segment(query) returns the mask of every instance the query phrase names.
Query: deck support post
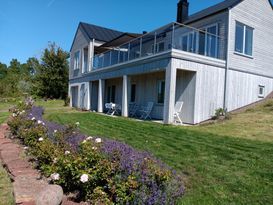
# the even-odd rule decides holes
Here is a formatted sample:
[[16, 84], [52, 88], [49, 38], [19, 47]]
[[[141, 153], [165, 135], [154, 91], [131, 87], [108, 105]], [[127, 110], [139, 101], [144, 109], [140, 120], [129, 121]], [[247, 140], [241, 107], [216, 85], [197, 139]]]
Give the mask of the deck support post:
[[91, 80], [88, 84], [89, 86], [89, 110], [93, 109], [92, 108], [92, 97], [93, 83]]
[[104, 94], [105, 86], [105, 80], [103, 79], [99, 79], [98, 95], [98, 107], [97, 111], [102, 113], [103, 111]]
[[172, 65], [172, 61], [170, 61], [169, 64], [166, 69], [165, 76], [165, 90], [164, 107], [164, 111], [163, 120], [164, 124], [172, 124], [174, 119], [174, 115], [173, 117], [174, 111], [175, 100], [176, 88], [176, 79], [177, 69], [173, 66]]
[[128, 117], [128, 87], [130, 83], [129, 77], [126, 75], [124, 75], [123, 78], [123, 82], [122, 97], [122, 113], [121, 113], [123, 117]]
[[87, 99], [86, 109], [89, 110], [91, 109], [90, 102], [90, 83], [88, 82], [86, 82], [86, 99], [87, 97], [86, 101]]

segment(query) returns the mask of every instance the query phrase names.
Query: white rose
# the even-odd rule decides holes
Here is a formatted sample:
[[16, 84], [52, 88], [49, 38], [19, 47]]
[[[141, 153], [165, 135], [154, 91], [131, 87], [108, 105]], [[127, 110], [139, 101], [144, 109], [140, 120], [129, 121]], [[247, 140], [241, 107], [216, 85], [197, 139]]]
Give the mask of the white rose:
[[34, 116], [31, 120], [33, 121], [37, 119], [35, 118]]
[[39, 123], [37, 124], [41, 124], [44, 123], [40, 120], [36, 121]]
[[39, 142], [40, 140], [40, 142], [44, 140], [41, 136], [38, 140]]
[[96, 138], [95, 141], [97, 143], [101, 143], [102, 141], [102, 139], [100, 138]]
[[90, 136], [85, 139], [87, 140], [92, 140], [93, 138], [94, 137]]
[[70, 151], [65, 151], [65, 155], [66, 155], [70, 154]]
[[80, 178], [80, 180], [83, 184], [84, 183], [88, 182], [88, 175], [86, 174], [82, 174]]
[[57, 133], [57, 130], [54, 130], [54, 133]]
[[60, 175], [58, 173], [55, 173], [51, 174], [50, 178], [54, 181], [56, 181], [60, 179]]

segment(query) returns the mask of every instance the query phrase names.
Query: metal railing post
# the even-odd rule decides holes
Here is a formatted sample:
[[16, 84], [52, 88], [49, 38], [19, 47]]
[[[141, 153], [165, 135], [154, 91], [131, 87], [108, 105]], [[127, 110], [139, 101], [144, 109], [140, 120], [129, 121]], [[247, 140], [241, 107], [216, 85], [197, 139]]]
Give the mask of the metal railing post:
[[120, 46], [118, 49], [118, 64], [120, 61]]
[[142, 38], [140, 38], [140, 53], [139, 57], [143, 56], [142, 55]]
[[131, 60], [130, 59], [130, 42], [128, 45], [128, 57], [127, 61]]
[[175, 23], [173, 23], [172, 26], [172, 49], [175, 48], [174, 42], [175, 34], [174, 36], [175, 32]]
[[154, 45], [153, 52], [155, 55], [156, 51], [156, 40], [157, 32], [155, 32], [154, 41]]

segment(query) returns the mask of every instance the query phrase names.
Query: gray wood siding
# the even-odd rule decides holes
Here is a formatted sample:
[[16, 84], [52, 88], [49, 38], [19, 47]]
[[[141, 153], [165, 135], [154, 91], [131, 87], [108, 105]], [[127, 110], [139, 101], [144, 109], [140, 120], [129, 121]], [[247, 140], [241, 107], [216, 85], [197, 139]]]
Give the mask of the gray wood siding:
[[228, 85], [228, 105], [229, 111], [231, 111], [236, 109], [247, 105], [260, 100], [263, 99], [259, 97], [259, 85], [261, 85], [265, 87], [265, 97], [273, 91], [273, 80], [270, 78], [260, 76], [242, 72], [230, 70], [229, 73], [229, 77], [230, 81]]
[[193, 107], [188, 107], [189, 110], [194, 110], [194, 121], [190, 123], [195, 124], [204, 121], [210, 118], [214, 115], [216, 109], [222, 107], [223, 107], [224, 97], [224, 89], [225, 69], [215, 66], [202, 64], [202, 63], [191, 62], [186, 60], [177, 59], [173, 59], [174, 63], [174, 66], [178, 69], [192, 71], [196, 72], [195, 98], [195, 102], [190, 105]]
[[[77, 32], [73, 46], [70, 53], [70, 71], [69, 73], [70, 79], [81, 76], [82, 72], [82, 50], [83, 48], [88, 46], [89, 42], [90, 41], [86, 38], [80, 28]], [[74, 68], [74, 53], [78, 51], [80, 51], [80, 70], [75, 73]]]
[[[230, 49], [229, 53], [230, 57], [230, 67], [234, 69], [261, 74], [273, 77], [273, 11], [268, 1], [269, 0], [244, 0], [239, 4], [232, 9], [231, 10], [230, 44]], [[254, 28], [253, 49], [253, 59], [238, 55], [234, 54], [235, 42], [235, 36], [236, 20], [253, 28]]]

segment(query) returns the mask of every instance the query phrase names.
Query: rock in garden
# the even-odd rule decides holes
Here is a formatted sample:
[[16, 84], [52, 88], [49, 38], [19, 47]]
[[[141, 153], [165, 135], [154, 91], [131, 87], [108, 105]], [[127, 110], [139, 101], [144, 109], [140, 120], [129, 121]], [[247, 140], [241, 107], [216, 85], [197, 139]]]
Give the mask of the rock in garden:
[[39, 193], [37, 198], [36, 201], [36, 205], [57, 205], [61, 204], [63, 196], [63, 191], [61, 187], [57, 185], [48, 185], [44, 190]]

